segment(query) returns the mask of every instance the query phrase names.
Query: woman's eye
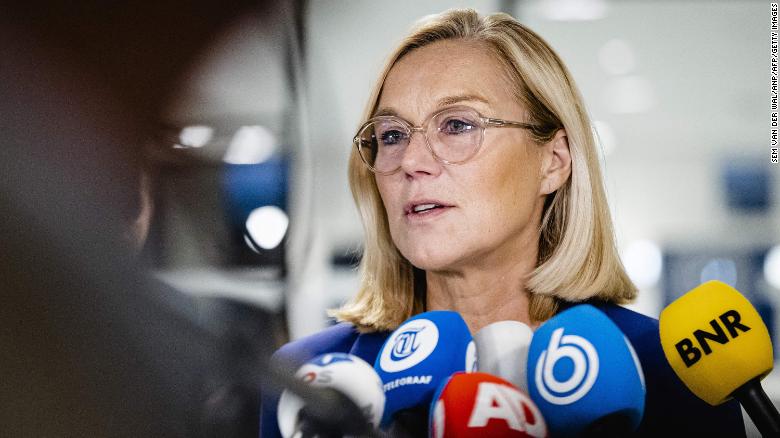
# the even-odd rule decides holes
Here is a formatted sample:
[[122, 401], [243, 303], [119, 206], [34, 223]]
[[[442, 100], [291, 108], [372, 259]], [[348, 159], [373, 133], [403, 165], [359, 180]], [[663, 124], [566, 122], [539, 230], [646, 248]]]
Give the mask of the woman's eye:
[[454, 119], [450, 119], [446, 121], [441, 129], [442, 132], [446, 134], [458, 134], [467, 133], [474, 129], [475, 125], [473, 123], [466, 120]]
[[379, 137], [381, 145], [386, 146], [391, 146], [401, 144], [405, 139], [406, 135], [404, 132], [397, 130], [388, 130], [380, 133]]

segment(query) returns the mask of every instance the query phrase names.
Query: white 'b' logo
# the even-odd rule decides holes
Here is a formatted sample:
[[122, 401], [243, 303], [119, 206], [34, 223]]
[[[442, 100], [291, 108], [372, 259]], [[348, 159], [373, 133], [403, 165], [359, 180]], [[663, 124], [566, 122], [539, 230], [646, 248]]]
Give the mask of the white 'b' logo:
[[[591, 389], [598, 375], [599, 365], [598, 355], [593, 345], [584, 338], [574, 335], [563, 335], [564, 328], [559, 328], [553, 331], [547, 350], [543, 351], [536, 364], [535, 377], [535, 383], [540, 393], [545, 400], [555, 405], [566, 405], [575, 402], [584, 396]], [[569, 358], [573, 363], [573, 371], [569, 377], [561, 381], [557, 380], [553, 372], [556, 363], [563, 358]]]

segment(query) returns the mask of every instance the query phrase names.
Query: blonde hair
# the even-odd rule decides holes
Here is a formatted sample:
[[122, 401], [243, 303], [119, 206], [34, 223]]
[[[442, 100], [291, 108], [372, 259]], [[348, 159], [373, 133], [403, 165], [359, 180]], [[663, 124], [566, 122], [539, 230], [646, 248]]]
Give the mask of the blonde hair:
[[[624, 304], [635, 297], [636, 289], [625, 272], [616, 249], [611, 219], [606, 200], [591, 123], [578, 90], [565, 65], [543, 39], [507, 14], [499, 13], [481, 17], [472, 9], [453, 9], [424, 19], [390, 56], [370, 96], [363, 120], [370, 118], [375, 111], [386, 77], [395, 64], [409, 52], [437, 41], [457, 39], [484, 43], [502, 64], [516, 87], [515, 96], [529, 112], [530, 122], [541, 128], [531, 132], [536, 142], [546, 143], [562, 128], [566, 130], [572, 161], [570, 178], [561, 188], [547, 196], [542, 214], [537, 267], [528, 275], [526, 287], [530, 294], [530, 316], [535, 321], [545, 321], [557, 311], [559, 300], [578, 301], [595, 299]], [[425, 277], [400, 254], [391, 239], [386, 213], [373, 174], [362, 162], [354, 147], [349, 160], [349, 184], [365, 228], [365, 245], [360, 267], [361, 285], [356, 297], [331, 314], [342, 320], [352, 322], [362, 331], [393, 330], [409, 317], [425, 310], [425, 296], [415, 284]]]

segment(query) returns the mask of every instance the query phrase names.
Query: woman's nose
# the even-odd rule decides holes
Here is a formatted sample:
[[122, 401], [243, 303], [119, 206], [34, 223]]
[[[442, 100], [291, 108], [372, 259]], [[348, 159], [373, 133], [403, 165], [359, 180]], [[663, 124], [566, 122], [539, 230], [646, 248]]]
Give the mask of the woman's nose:
[[419, 131], [412, 132], [406, 149], [403, 154], [401, 162], [401, 169], [408, 175], [412, 177], [423, 175], [438, 175], [441, 171], [442, 164], [435, 158], [428, 144], [423, 132]]

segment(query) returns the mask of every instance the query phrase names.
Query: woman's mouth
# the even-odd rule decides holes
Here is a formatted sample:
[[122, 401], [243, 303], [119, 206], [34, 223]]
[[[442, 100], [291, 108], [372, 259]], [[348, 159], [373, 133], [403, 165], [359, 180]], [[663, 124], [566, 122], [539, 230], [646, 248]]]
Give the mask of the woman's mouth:
[[412, 212], [415, 213], [422, 213], [437, 208], [442, 208], [442, 206], [437, 204], [420, 204], [422, 205], [417, 205], [413, 207]]
[[453, 207], [452, 206], [438, 201], [421, 201], [407, 204], [405, 208], [405, 216], [408, 218], [421, 218], [438, 216]]

